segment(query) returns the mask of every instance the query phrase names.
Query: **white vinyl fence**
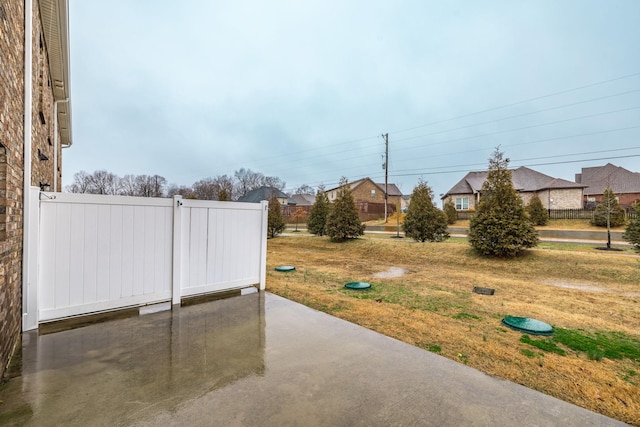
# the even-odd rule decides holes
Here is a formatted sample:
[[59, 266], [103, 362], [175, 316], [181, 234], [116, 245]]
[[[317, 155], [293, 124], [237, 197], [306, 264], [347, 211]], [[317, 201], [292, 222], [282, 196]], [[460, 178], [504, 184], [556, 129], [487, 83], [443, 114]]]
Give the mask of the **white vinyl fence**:
[[247, 203], [203, 201], [183, 199], [179, 196], [169, 199], [58, 193], [42, 193], [33, 188], [32, 200], [38, 208], [32, 209], [34, 217], [29, 222], [34, 228], [28, 256], [37, 257], [32, 276], [25, 287], [23, 330], [36, 329], [40, 322], [108, 310], [168, 301], [178, 305], [182, 297], [241, 288], [257, 284], [264, 290], [266, 273], [267, 201], [259, 204]]

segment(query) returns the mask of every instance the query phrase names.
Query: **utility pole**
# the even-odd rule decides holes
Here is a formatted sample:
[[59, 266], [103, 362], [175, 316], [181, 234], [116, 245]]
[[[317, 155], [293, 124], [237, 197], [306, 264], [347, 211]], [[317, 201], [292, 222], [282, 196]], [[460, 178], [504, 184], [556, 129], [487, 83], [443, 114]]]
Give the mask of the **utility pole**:
[[388, 218], [387, 206], [388, 198], [388, 154], [389, 150], [388, 143], [388, 133], [382, 135], [385, 139], [385, 160], [384, 164], [385, 172], [385, 184], [384, 199], [385, 221], [386, 225]]

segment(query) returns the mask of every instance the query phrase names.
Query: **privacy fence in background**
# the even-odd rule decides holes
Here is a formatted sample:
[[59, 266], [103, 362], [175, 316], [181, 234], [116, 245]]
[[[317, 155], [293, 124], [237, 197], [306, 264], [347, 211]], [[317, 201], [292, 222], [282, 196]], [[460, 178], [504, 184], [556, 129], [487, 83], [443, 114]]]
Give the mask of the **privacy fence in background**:
[[[548, 211], [550, 219], [561, 220], [592, 220], [595, 211], [592, 209], [553, 209]], [[475, 215], [475, 211], [458, 211], [458, 220], [469, 220]], [[625, 209], [625, 215], [627, 219], [635, 219], [636, 215], [632, 209]]]
[[34, 187], [31, 197], [39, 199], [39, 209], [33, 209], [29, 223], [33, 229], [29, 255], [37, 258], [24, 290], [24, 330], [35, 329], [41, 322], [102, 311], [169, 301], [178, 305], [183, 297], [258, 285], [264, 290], [266, 275], [266, 238], [268, 204], [187, 200], [178, 195], [171, 199], [56, 193], [41, 193]]

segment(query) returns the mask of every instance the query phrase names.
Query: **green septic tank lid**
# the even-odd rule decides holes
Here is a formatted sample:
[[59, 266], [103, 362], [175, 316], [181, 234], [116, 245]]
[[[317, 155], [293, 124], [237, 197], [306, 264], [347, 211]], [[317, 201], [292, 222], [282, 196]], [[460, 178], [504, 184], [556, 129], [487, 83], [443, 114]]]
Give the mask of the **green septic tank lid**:
[[553, 330], [552, 326], [544, 322], [538, 320], [525, 317], [520, 317], [508, 316], [502, 319], [502, 323], [507, 326], [515, 330], [535, 335], [553, 335]]
[[367, 289], [371, 287], [372, 286], [368, 283], [364, 282], [350, 282], [346, 284], [345, 283], [345, 288], [357, 290]]
[[282, 272], [288, 272], [295, 271], [295, 267], [293, 266], [278, 266], [274, 269], [277, 271]]

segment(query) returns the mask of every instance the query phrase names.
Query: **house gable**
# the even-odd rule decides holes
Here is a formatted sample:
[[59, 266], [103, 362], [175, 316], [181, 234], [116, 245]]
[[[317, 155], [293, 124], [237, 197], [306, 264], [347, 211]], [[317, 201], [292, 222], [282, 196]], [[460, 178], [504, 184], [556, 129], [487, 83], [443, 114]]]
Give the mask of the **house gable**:
[[[552, 191], [557, 201], [554, 207], [559, 208], [580, 208], [582, 204], [582, 190], [585, 185], [549, 176], [529, 168], [523, 166], [511, 170], [513, 186], [522, 198], [525, 205], [535, 193], [540, 197], [545, 207], [550, 208], [553, 203]], [[479, 201], [482, 187], [488, 176], [488, 171], [474, 171], [468, 173], [465, 177], [453, 186], [446, 194], [441, 197], [443, 204], [451, 200], [458, 210], [474, 209]]]

